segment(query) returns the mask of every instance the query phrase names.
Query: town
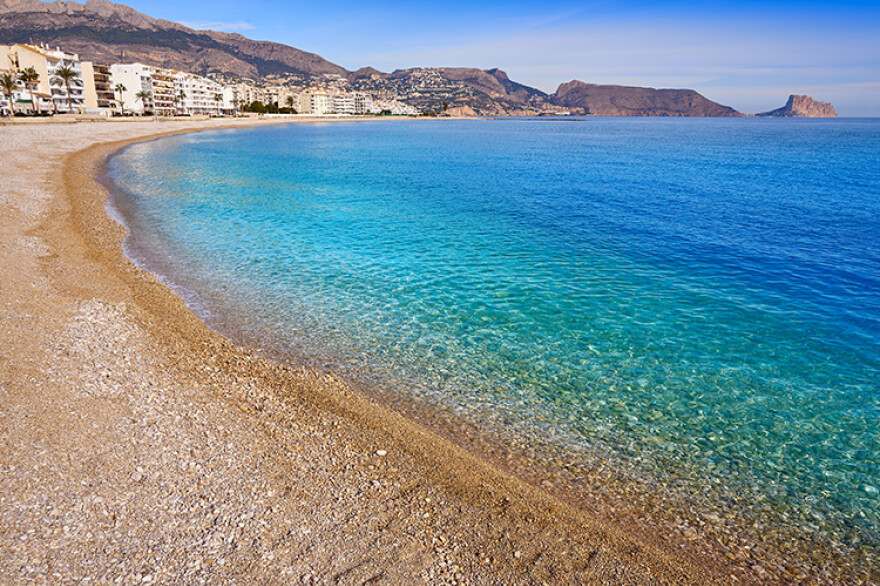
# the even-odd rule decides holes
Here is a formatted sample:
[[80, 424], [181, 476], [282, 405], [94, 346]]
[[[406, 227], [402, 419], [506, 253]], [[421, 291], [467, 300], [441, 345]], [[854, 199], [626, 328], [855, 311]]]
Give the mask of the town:
[[379, 97], [357, 91], [349, 91], [342, 77], [326, 74], [315, 80], [294, 76], [275, 76], [260, 80], [230, 80], [215, 74], [205, 76], [138, 63], [110, 64], [80, 60], [79, 55], [43, 45], [15, 44], [0, 46], [0, 111], [5, 115], [38, 115], [75, 114], [110, 116], [233, 116], [248, 112], [259, 114], [348, 115], [388, 115], [415, 116], [421, 113], [417, 108], [386, 95]]

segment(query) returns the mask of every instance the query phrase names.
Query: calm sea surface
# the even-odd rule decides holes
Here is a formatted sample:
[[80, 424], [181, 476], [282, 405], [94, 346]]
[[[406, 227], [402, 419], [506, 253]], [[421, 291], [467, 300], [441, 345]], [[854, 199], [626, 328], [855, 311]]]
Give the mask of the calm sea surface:
[[266, 348], [369, 377], [404, 395], [438, 405], [499, 436], [554, 446], [584, 461], [612, 462], [622, 473], [703, 499], [708, 517], [723, 516], [726, 506], [756, 525], [786, 526], [870, 563], [880, 546], [880, 120], [589, 119], [582, 121], [415, 121], [294, 125], [185, 135], [128, 147], [109, 163], [109, 175], [118, 189], [110, 202], [133, 232], [125, 245], [130, 257], [167, 279], [212, 326]]

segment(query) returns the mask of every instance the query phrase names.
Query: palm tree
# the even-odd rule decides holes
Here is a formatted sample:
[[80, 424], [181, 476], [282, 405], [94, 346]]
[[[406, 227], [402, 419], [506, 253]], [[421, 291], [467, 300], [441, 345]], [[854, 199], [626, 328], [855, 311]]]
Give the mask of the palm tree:
[[66, 65], [58, 68], [52, 81], [53, 85], [64, 85], [67, 92], [67, 98], [69, 111], [73, 112], [73, 106], [71, 88], [71, 82], [76, 80], [77, 74], [71, 67]]
[[35, 100], [34, 93], [34, 89], [38, 84], [40, 75], [33, 67], [29, 67], [23, 71], [20, 75], [21, 82], [22, 81], [28, 89], [30, 94], [32, 106], [34, 110], [37, 114], [42, 114], [42, 113], [39, 103]]
[[0, 74], [0, 89], [8, 95], [10, 111], [10, 116], [14, 116], [15, 113], [14, 108], [14, 103], [13, 92], [19, 87], [19, 81], [16, 77], [9, 73]]
[[295, 113], [293, 109], [294, 100], [293, 96], [289, 95], [286, 98], [287, 107], [291, 110], [291, 113]]
[[121, 95], [118, 101], [120, 105], [120, 114], [124, 116], [124, 102], [122, 99], [122, 95], [128, 90], [122, 83], [118, 83], [114, 88], [114, 93]]
[[[186, 99], [186, 95], [184, 91], [180, 90], [177, 96], [175, 102], [179, 102], [182, 103]], [[181, 114], [185, 114], [185, 106], [181, 106]]]
[[146, 114], [147, 102], [151, 96], [150, 92], [144, 91], [146, 90], [142, 90], [136, 93], [136, 98], [143, 102], [145, 112]]
[[217, 105], [218, 111], [218, 115], [220, 115], [221, 110], [220, 103], [222, 102], [223, 98], [221, 94], [219, 93], [215, 93], [213, 98]]

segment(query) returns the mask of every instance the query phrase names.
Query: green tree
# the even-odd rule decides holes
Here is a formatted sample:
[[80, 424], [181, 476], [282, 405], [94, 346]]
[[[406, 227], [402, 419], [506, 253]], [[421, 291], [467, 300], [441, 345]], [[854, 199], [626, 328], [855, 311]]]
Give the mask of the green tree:
[[[181, 90], [179, 92], [175, 98], [175, 102], [177, 103], [181, 103], [181, 104], [185, 101], [186, 97], [185, 91]], [[181, 114], [185, 115], [186, 113], [185, 106], [181, 106]]]
[[266, 114], [267, 108], [262, 102], [258, 101], [253, 101], [248, 107], [248, 111], [253, 112], [260, 114]]
[[51, 80], [54, 85], [64, 85], [67, 93], [67, 98], [69, 111], [73, 113], [73, 106], [71, 88], [71, 84], [77, 79], [77, 73], [69, 66], [61, 66], [56, 71], [55, 77]]
[[25, 85], [29, 91], [31, 99], [32, 106], [36, 114], [42, 114], [42, 112], [39, 104], [36, 100], [34, 94], [34, 90], [38, 85], [40, 77], [38, 72], [33, 67], [29, 67], [21, 72], [20, 77], [21, 80]]
[[19, 81], [16, 77], [9, 73], [0, 74], [0, 88], [8, 96], [10, 112], [10, 116], [14, 116], [15, 112], [14, 107], [14, 102], [13, 93], [19, 86]]
[[120, 115], [124, 115], [124, 102], [122, 98], [123, 94], [128, 90], [122, 83], [118, 83], [114, 88], [114, 93], [120, 96], [118, 100], [117, 100], [120, 106]]
[[220, 103], [222, 102], [223, 98], [221, 94], [219, 93], [215, 93], [213, 98], [217, 106], [218, 112], [218, 116], [221, 112], [221, 110]]

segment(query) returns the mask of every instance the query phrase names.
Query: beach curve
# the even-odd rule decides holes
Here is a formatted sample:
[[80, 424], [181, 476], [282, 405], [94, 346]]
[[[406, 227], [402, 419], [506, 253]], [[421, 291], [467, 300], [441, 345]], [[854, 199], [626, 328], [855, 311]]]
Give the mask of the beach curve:
[[[703, 583], [723, 580], [722, 566], [661, 550], [591, 519], [573, 507], [497, 469], [448, 440], [363, 397], [335, 376], [275, 364], [209, 330], [169, 289], [121, 255], [125, 230], [104, 214], [105, 191], [94, 181], [105, 157], [126, 144], [172, 133], [222, 127], [216, 123], [151, 123], [118, 125], [112, 123], [31, 129], [3, 127], [12, 144], [31, 152], [10, 165], [11, 197], [19, 196], [14, 212], [4, 219], [3, 255], [14, 259], [4, 272], [16, 274], [2, 290], [7, 338], [1, 400], [5, 418], [2, 493], [4, 559], [0, 573], [12, 582], [90, 577], [96, 581], [246, 578], [257, 582], [518, 583]], [[39, 145], [60, 128], [71, 131], [46, 154]], [[28, 171], [40, 162], [43, 178]]]

